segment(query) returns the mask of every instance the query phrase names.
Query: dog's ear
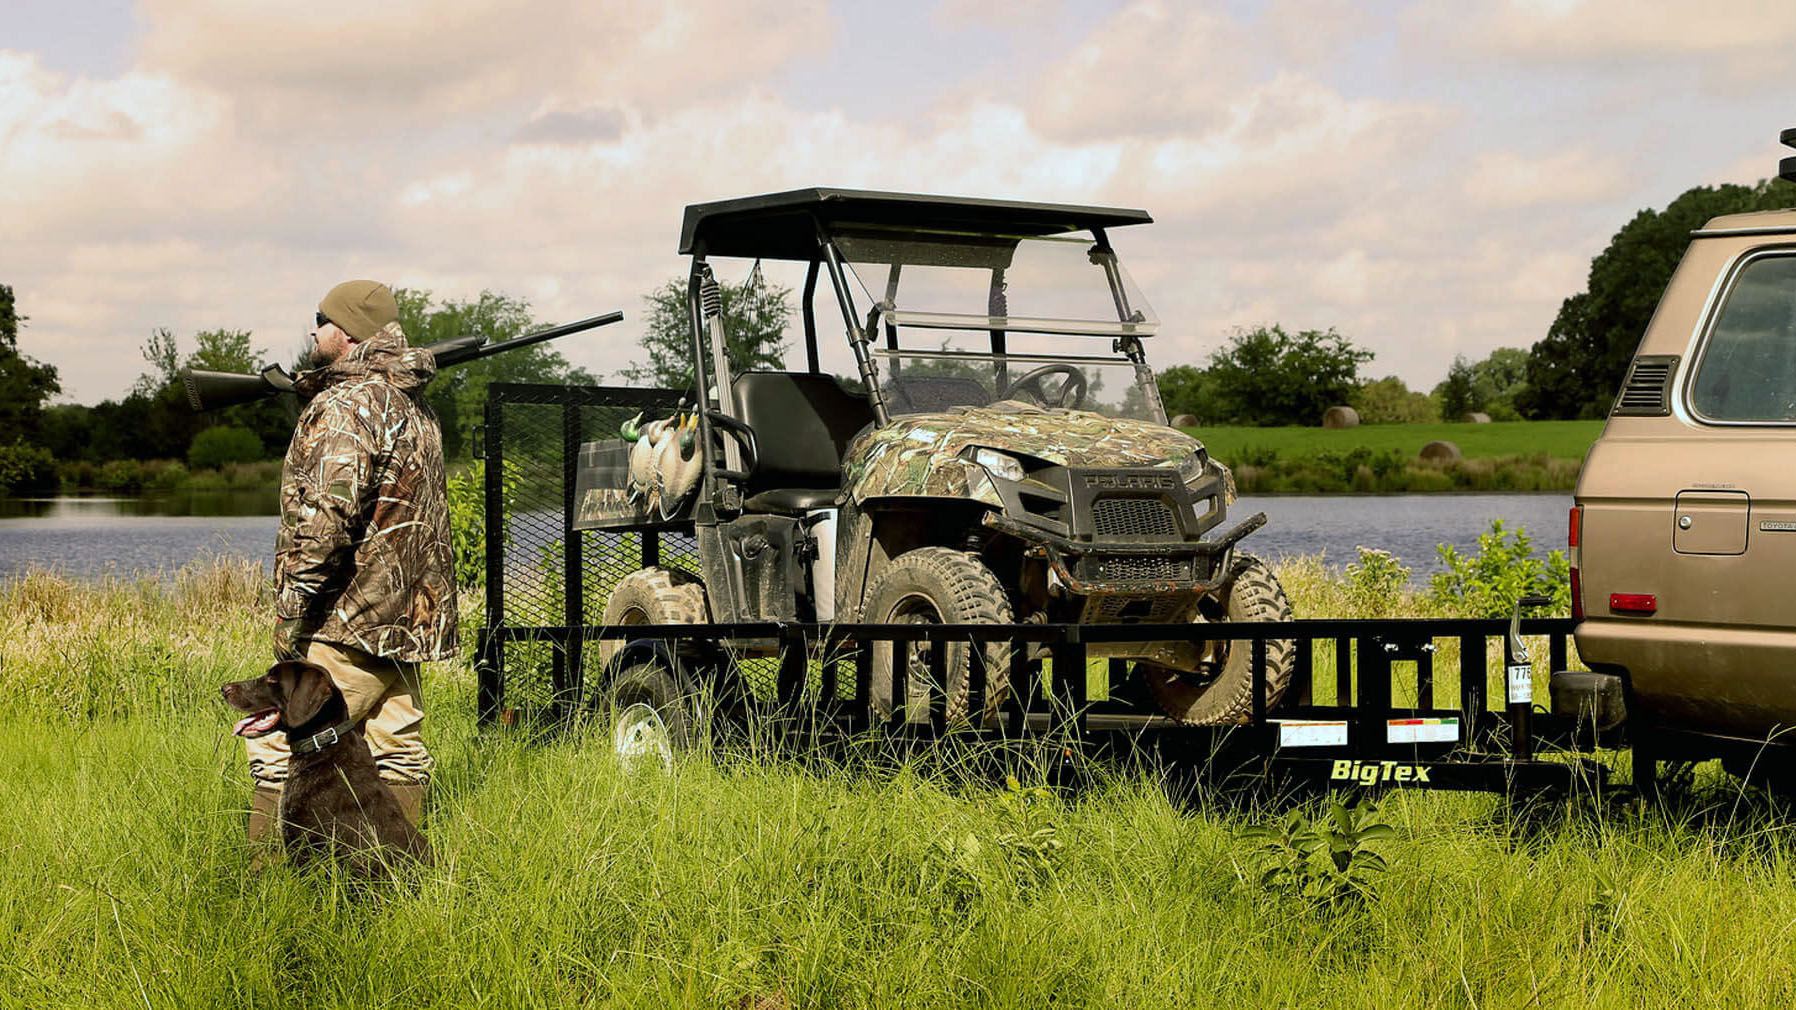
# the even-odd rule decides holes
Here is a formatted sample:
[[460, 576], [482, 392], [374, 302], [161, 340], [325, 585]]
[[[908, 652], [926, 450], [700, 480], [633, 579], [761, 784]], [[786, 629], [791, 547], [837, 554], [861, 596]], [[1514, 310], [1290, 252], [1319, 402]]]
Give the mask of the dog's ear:
[[272, 665], [268, 675], [276, 681], [276, 692], [280, 700], [284, 722], [290, 727], [302, 726], [317, 716], [336, 690], [328, 674], [323, 667], [305, 660], [284, 660]]

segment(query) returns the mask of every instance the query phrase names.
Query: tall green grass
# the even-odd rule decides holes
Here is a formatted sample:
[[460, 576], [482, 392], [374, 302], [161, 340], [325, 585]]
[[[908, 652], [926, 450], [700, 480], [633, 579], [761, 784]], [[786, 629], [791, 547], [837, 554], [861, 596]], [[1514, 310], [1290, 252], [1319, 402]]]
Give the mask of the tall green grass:
[[[1515, 808], [1494, 797], [1393, 793], [1381, 806], [1397, 837], [1377, 844], [1390, 865], [1366, 904], [1332, 912], [1260, 886], [1246, 826], [1271, 817], [1270, 807], [1212, 795], [1175, 803], [1152, 771], [1115, 769], [1080, 796], [1047, 795], [1022, 818], [1010, 792], [918, 770], [854, 771], [774, 752], [682, 758], [670, 773], [620, 768], [600, 735], [577, 731], [543, 740], [474, 728], [471, 675], [461, 663], [428, 668], [429, 734], [440, 763], [428, 825], [438, 862], [369, 897], [324, 871], [252, 870], [240, 832], [249, 783], [216, 684], [261, 668], [268, 650], [259, 575], [215, 565], [163, 582], [78, 584], [36, 574], [0, 587], [0, 1006], [223, 1006], [1012, 1007], [1071, 1006], [1778, 1006], [1796, 997], [1796, 841], [1781, 810], [1704, 769], [1697, 800], [1663, 810], [1587, 798]], [[1282, 571], [1302, 614], [1320, 617], [1352, 606], [1347, 586], [1318, 566]], [[1017, 842], [1045, 829], [1053, 848]], [[1419, 598], [1398, 598], [1394, 609], [1424, 609]]]

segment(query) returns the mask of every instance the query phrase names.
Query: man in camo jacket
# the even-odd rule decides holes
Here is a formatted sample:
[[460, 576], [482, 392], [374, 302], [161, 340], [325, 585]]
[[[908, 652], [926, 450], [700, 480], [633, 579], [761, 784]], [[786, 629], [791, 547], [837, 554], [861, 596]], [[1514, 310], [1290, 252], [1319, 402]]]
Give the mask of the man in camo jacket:
[[[395, 295], [385, 284], [357, 279], [337, 285], [320, 302], [316, 316], [314, 366], [294, 380], [303, 406], [283, 465], [275, 569], [275, 658], [303, 658], [325, 667], [348, 703], [350, 721], [366, 720], [365, 735], [382, 777], [414, 823], [419, 823], [433, 762], [418, 732], [422, 721], [419, 662], [452, 658], [457, 652], [457, 611], [440, 427], [422, 392], [437, 368], [430, 351], [410, 347], [399, 325]], [[250, 766], [256, 787], [247, 829], [252, 842], [268, 835], [276, 826], [279, 793], [293, 742], [277, 731], [247, 740]]]

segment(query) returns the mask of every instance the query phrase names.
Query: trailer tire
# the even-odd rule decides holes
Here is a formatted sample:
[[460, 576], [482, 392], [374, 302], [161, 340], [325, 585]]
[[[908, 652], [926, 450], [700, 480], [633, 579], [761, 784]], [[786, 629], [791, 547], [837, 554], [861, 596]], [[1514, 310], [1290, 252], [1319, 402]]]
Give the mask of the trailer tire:
[[615, 721], [634, 705], [645, 705], [653, 710], [665, 728], [668, 746], [676, 753], [690, 749], [704, 733], [709, 714], [700, 696], [679, 672], [661, 663], [651, 661], [627, 665], [609, 680], [605, 694], [606, 720]]
[[[923, 547], [901, 554], [877, 575], [868, 589], [862, 618], [869, 623], [1010, 624], [1013, 619], [1013, 608], [1001, 582], [976, 554], [943, 547]], [[946, 716], [950, 722], [967, 719], [972, 642], [955, 642], [946, 644]], [[987, 680], [984, 710], [986, 722], [994, 718], [1007, 692], [1010, 652], [1009, 643], [992, 643], [983, 647]], [[927, 722], [927, 646], [918, 645], [907, 668], [906, 719], [911, 722]], [[892, 710], [893, 651], [882, 644], [875, 647], [871, 679], [870, 703], [877, 716], [888, 717]]]
[[[1216, 642], [1208, 645], [1208, 664], [1217, 672], [1205, 680], [1195, 674], [1143, 662], [1136, 663], [1134, 667], [1154, 700], [1168, 716], [1189, 725], [1238, 725], [1250, 721], [1253, 706], [1252, 649], [1248, 642]], [[1227, 598], [1200, 605], [1200, 624], [1205, 605], [1216, 611], [1211, 615], [1229, 621], [1290, 621], [1293, 613], [1288, 597], [1271, 569], [1257, 557], [1241, 554], [1236, 574], [1227, 587]], [[1294, 666], [1294, 643], [1289, 640], [1267, 640], [1266, 708], [1271, 711], [1291, 682]]]
[[[631, 573], [615, 584], [606, 602], [601, 624], [606, 627], [653, 624], [703, 624], [709, 620], [703, 584], [696, 576], [682, 570], [650, 566]], [[598, 642], [600, 661], [607, 667], [627, 641], [619, 639]]]

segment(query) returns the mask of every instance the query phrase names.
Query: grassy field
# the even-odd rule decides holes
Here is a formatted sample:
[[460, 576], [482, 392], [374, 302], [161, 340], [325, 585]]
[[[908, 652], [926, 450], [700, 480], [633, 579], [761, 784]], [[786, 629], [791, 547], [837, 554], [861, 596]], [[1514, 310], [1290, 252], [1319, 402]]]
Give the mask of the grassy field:
[[[1688, 799], [1664, 809], [1587, 799], [1515, 809], [1496, 797], [1393, 793], [1376, 814], [1395, 834], [1371, 845], [1388, 863], [1364, 899], [1327, 905], [1265, 883], [1249, 830], [1285, 812], [1213, 796], [1175, 804], [1152, 774], [1117, 770], [1078, 798], [983, 786], [913, 769], [850, 772], [767, 752], [684, 758], [671, 773], [626, 773], [600, 741], [577, 732], [541, 742], [473, 727], [471, 672], [459, 663], [429, 668], [430, 736], [440, 761], [429, 826], [438, 865], [372, 898], [355, 899], [329, 873], [251, 872], [240, 828], [248, 781], [215, 685], [257, 670], [265, 653], [263, 587], [254, 569], [218, 565], [191, 570], [173, 583], [79, 585], [40, 575], [0, 588], [0, 1006], [12, 1007], [237, 1006], [998, 1007], [1781, 1006], [1796, 996], [1796, 842], [1786, 813], [1705, 769]], [[1284, 572], [1302, 616], [1353, 609], [1350, 588], [1301, 563]], [[1417, 596], [1386, 600], [1393, 614], [1427, 608]]]
[[[1184, 429], [1204, 442], [1211, 455], [1232, 467], [1242, 493], [1391, 493], [1449, 491], [1554, 491], [1572, 489], [1585, 453], [1601, 431], [1602, 421], [1515, 422], [1472, 424], [1367, 425], [1349, 429], [1222, 427]], [[1461, 449], [1463, 460], [1452, 463], [1422, 462], [1417, 457], [1422, 446], [1436, 440], [1452, 441]]]
[[1183, 429], [1202, 440], [1213, 455], [1227, 462], [1252, 462], [1270, 455], [1285, 456], [1313, 455], [1323, 451], [1348, 452], [1361, 447], [1373, 452], [1395, 451], [1412, 457], [1428, 442], [1438, 440], [1455, 442], [1468, 460], [1544, 454], [1550, 458], [1580, 461], [1601, 432], [1603, 421], [1519, 421], [1482, 424], [1448, 423], [1396, 425], [1362, 425], [1351, 429], [1327, 430], [1317, 427], [1206, 427]]

